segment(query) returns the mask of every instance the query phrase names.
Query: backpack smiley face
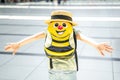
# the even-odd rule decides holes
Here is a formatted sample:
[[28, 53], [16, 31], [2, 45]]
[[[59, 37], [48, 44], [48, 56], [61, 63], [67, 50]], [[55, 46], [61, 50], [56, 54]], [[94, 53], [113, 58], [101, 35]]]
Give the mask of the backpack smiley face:
[[68, 36], [72, 33], [73, 29], [72, 25], [70, 24], [72, 23], [61, 21], [53, 21], [55, 22], [51, 22], [48, 27], [48, 32], [49, 30], [50, 34], [58, 38], [63, 38]]

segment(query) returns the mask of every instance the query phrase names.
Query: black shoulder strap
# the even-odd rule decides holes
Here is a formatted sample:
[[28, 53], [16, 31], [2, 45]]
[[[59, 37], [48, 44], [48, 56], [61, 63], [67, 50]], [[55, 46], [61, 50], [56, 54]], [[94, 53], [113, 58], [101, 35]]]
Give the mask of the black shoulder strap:
[[50, 57], [50, 69], [52, 69], [53, 68], [52, 59]]
[[75, 45], [75, 53], [74, 51], [75, 55], [75, 58], [77, 70], [78, 72], [78, 58], [76, 48], [77, 50], [77, 41], [76, 37], [75, 30], [73, 30], [73, 34]]

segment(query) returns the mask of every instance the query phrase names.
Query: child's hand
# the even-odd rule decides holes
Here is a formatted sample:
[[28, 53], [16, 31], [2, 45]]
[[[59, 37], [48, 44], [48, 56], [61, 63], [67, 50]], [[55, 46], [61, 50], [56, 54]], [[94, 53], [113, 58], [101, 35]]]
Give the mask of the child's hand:
[[17, 43], [12, 43], [8, 44], [6, 47], [5, 45], [5, 50], [8, 51], [12, 51], [14, 56], [15, 54], [19, 48], [19, 44]]
[[102, 52], [106, 51], [110, 53], [112, 53], [113, 48], [106, 43], [99, 43], [99, 45], [98, 43], [96, 47], [97, 49], [100, 53], [100, 54], [104, 56], [104, 53]]

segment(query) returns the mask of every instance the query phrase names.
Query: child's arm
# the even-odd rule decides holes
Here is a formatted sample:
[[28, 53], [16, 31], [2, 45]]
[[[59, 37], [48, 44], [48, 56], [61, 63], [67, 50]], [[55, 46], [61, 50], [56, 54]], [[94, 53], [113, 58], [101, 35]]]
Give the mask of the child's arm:
[[45, 33], [43, 32], [39, 33], [38, 33], [29, 37], [26, 38], [20, 41], [15, 43], [11, 43], [6, 46], [5, 45], [5, 50], [8, 51], [12, 51], [13, 52], [13, 56], [17, 51], [18, 49], [24, 45], [34, 41], [45, 37]]
[[91, 39], [86, 37], [86, 36], [83, 35], [78, 32], [76, 35], [77, 39], [82, 41], [96, 48], [100, 53], [100, 54], [104, 56], [103, 50], [104, 51], [106, 51], [111, 53], [112, 51], [112, 47], [108, 45], [108, 44], [104, 42], [105, 43], [97, 43]]

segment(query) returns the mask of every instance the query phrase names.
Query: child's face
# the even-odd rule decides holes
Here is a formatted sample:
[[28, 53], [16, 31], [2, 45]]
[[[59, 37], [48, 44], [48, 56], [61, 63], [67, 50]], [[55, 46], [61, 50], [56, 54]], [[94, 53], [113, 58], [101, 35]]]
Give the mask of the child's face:
[[51, 22], [48, 26], [48, 31], [53, 35], [60, 38], [61, 37], [65, 37], [69, 35], [70, 35], [73, 30], [73, 28], [71, 24], [72, 23], [61, 21], [53, 21], [55, 22]]

